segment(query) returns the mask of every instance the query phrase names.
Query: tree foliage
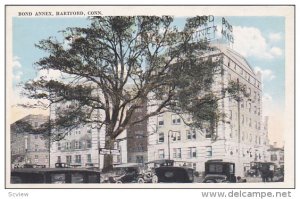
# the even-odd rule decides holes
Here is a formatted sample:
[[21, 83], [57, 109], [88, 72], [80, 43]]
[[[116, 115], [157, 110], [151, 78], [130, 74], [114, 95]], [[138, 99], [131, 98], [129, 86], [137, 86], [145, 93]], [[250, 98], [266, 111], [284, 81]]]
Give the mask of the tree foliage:
[[[184, 27], [178, 28], [173, 23], [173, 17], [167, 16], [123, 16], [109, 17], [89, 17], [91, 24], [87, 27], [72, 27], [63, 31], [65, 38], [63, 42], [51, 37], [40, 42], [35, 46], [48, 54], [36, 62], [37, 70], [58, 70], [67, 78], [63, 80], [48, 80], [44, 78], [29, 81], [25, 85], [25, 94], [31, 99], [48, 99], [51, 105], [58, 104], [65, 104], [69, 107], [57, 111], [55, 118], [51, 120], [51, 127], [60, 132], [59, 136], [53, 140], [58, 140], [64, 137], [64, 133], [70, 128], [89, 123], [96, 123], [101, 127], [105, 127], [107, 140], [112, 141], [125, 129], [158, 114], [168, 111], [191, 114], [195, 125], [201, 126], [204, 122], [218, 121], [218, 111], [217, 102], [219, 98], [211, 90], [215, 75], [221, 71], [220, 66], [221, 59], [207, 55], [211, 48], [206, 40], [194, 42], [195, 32], [205, 24], [207, 19], [200, 16], [187, 19]], [[147, 103], [148, 113], [141, 118], [132, 117], [134, 111], [142, 107], [143, 103]]]

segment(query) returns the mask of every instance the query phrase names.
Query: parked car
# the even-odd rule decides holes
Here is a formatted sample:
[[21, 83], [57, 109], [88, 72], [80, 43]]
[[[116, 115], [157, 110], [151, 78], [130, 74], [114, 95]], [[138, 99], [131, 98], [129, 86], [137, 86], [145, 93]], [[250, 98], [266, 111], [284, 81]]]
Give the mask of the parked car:
[[236, 182], [235, 169], [235, 163], [229, 162], [224, 162], [221, 160], [210, 160], [206, 162], [205, 163], [205, 177], [209, 175], [215, 175], [226, 176], [226, 180], [230, 182]]
[[30, 164], [25, 164], [21, 167], [24, 168], [46, 168], [46, 165]]
[[140, 176], [141, 170], [141, 165], [137, 164], [124, 164], [120, 165], [117, 165], [110, 171], [103, 173], [101, 173], [101, 183], [132, 183], [137, 182]]
[[75, 183], [99, 183], [100, 181], [100, 172], [98, 171], [86, 169], [64, 168], [24, 168], [22, 169], [15, 169], [11, 171], [11, 182], [12, 184], [16, 184], [31, 183], [29, 184], [37, 183], [41, 184], [45, 183], [52, 184]]
[[155, 168], [155, 174], [157, 177], [157, 182], [160, 183], [190, 183], [194, 182], [194, 170], [190, 168], [183, 167], [165, 166], [160, 166], [162, 167]]

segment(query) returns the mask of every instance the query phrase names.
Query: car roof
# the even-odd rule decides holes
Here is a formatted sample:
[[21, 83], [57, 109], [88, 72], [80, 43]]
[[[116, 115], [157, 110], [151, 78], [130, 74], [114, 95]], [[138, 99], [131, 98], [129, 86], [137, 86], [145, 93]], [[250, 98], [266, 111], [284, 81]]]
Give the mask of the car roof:
[[79, 168], [17, 168], [19, 169], [14, 169], [10, 172], [15, 173], [36, 173], [36, 174], [40, 173], [44, 173], [61, 172], [87, 172], [96, 173], [94, 172], [100, 173], [100, 171], [91, 169]]
[[205, 179], [212, 178], [217, 178], [218, 177], [223, 178], [227, 178], [227, 176], [226, 175], [212, 174], [207, 174], [205, 177]]
[[125, 164], [115, 165], [114, 168], [119, 168], [134, 167], [140, 167], [143, 165], [136, 163], [127, 163]]

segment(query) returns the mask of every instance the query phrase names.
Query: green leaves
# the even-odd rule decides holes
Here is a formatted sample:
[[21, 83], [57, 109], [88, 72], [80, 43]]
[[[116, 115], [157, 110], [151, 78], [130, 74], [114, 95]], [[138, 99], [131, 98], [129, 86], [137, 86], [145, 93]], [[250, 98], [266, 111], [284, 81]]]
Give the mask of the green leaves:
[[[113, 139], [117, 136], [126, 128], [168, 110], [179, 113], [191, 114], [195, 123], [211, 122], [215, 123], [219, 118], [218, 114], [217, 99], [210, 91], [214, 82], [214, 76], [219, 73], [219, 63], [207, 55], [208, 51], [212, 50], [207, 41], [194, 42], [192, 38], [196, 30], [207, 22], [207, 18], [199, 16], [188, 18], [185, 26], [181, 28], [174, 26], [172, 16], [106, 16], [102, 17], [90, 17], [91, 23], [89, 27], [70, 27], [63, 31], [65, 40], [60, 41], [50, 37], [39, 42], [36, 46], [49, 54], [36, 62], [37, 69], [43, 69], [60, 71], [66, 79], [59, 80], [46, 80], [46, 78], [26, 83], [24, 87], [29, 97], [35, 99], [48, 99], [53, 104], [63, 104], [63, 111], [57, 112], [56, 119], [51, 123], [55, 129], [63, 129], [82, 124], [92, 123], [105, 124], [107, 135]], [[137, 120], [132, 116], [134, 111], [142, 106], [146, 99], [155, 103], [155, 108]], [[103, 111], [101, 117], [96, 118], [92, 116], [99, 111]], [[68, 104], [75, 105], [71, 108], [67, 108]]]

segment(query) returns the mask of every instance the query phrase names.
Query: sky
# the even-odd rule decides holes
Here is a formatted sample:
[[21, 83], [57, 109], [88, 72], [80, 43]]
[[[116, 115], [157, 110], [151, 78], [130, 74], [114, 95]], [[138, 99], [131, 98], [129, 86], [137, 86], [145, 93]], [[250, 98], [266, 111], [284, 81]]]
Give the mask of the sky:
[[[284, 17], [238, 17], [226, 17], [226, 20], [232, 25], [233, 29], [234, 43], [232, 48], [245, 57], [253, 69], [262, 73], [263, 85], [263, 114], [269, 116], [269, 137], [271, 143], [275, 141], [281, 146], [283, 143], [283, 128], [282, 113], [284, 109], [285, 97], [285, 31], [285, 21]], [[13, 20], [13, 47], [12, 51], [13, 75], [13, 90], [12, 105], [29, 101], [20, 95], [20, 88], [18, 85], [46, 74], [45, 71], [36, 71], [34, 63], [44, 56], [44, 52], [35, 47], [38, 42], [51, 36], [56, 37], [60, 40], [64, 37], [60, 31], [68, 27], [80, 26], [85, 28], [90, 23], [84, 18], [37, 18], [23, 18], [15, 17]], [[28, 110], [24, 110], [17, 106], [13, 106], [13, 112], [14, 120], [19, 119], [28, 114]], [[214, 16], [214, 22], [217, 28], [220, 32], [221, 22], [221, 17]], [[184, 18], [176, 18], [174, 24], [180, 27], [184, 24]], [[32, 110], [32, 113], [38, 113], [42, 110]], [[51, 75], [60, 75], [56, 71]]]

